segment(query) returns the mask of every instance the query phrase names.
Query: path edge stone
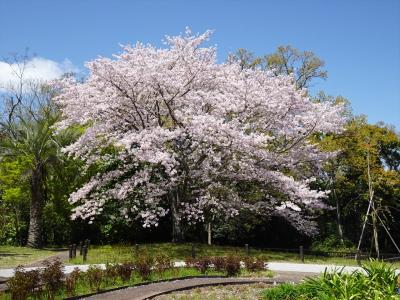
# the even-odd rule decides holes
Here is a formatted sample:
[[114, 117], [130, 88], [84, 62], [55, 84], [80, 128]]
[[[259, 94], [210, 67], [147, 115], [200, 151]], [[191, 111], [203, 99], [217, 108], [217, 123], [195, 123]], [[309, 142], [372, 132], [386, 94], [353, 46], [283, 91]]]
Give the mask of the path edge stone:
[[93, 296], [116, 291], [124, 289], [136, 287], [165, 282], [169, 282], [173, 281], [190, 279], [203, 278], [228, 278], [227, 276], [219, 275], [206, 275], [202, 276], [188, 276], [173, 278], [146, 282], [123, 286], [97, 292], [81, 295], [80, 295], [64, 298], [64, 300], [77, 300], [82, 299]]
[[163, 295], [171, 294], [171, 293], [189, 290], [197, 288], [209, 287], [214, 286], [238, 285], [251, 284], [261, 283], [272, 284], [279, 284], [283, 282], [274, 281], [269, 279], [267, 280], [259, 279], [261, 280], [248, 280], [240, 282], [241, 281], [234, 281], [235, 277], [232, 277], [233, 280], [229, 282], [211, 283], [207, 283], [199, 284], [191, 286], [179, 288], [157, 293], [157, 294], [150, 296], [144, 299], [153, 299], [156, 297]]

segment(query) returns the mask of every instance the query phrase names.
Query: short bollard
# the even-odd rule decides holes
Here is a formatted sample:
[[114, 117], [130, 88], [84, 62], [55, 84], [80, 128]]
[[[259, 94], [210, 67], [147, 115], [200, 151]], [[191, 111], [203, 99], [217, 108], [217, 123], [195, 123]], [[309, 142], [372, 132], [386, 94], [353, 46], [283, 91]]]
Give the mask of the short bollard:
[[90, 245], [90, 240], [88, 239], [87, 238], [84, 242], [85, 247], [86, 245], [87, 250], [86, 250], [88, 253]]
[[135, 244], [135, 250], [137, 254], [139, 251], [139, 244]]
[[299, 253], [300, 258], [301, 262], [305, 263], [304, 262], [304, 250], [303, 246], [300, 246]]
[[357, 250], [356, 255], [356, 260], [358, 265], [361, 265], [361, 251], [359, 250]]
[[69, 259], [72, 259], [73, 258], [73, 254], [72, 245], [70, 244], [68, 248], [69, 252]]
[[192, 258], [195, 258], [196, 256], [195, 250], [195, 246], [196, 245], [192, 244], [191, 249], [191, 254]]
[[82, 256], [83, 244], [82, 240], [79, 244], [79, 255]]
[[88, 250], [87, 252], [87, 247], [85, 244], [83, 247], [83, 260], [84, 262], [87, 260], [87, 256]]
[[249, 255], [250, 254], [249, 245], [250, 244], [245, 244], [245, 249], [246, 255]]
[[73, 253], [72, 254], [74, 259], [76, 256], [76, 244], [73, 244], [72, 247], [72, 251]]

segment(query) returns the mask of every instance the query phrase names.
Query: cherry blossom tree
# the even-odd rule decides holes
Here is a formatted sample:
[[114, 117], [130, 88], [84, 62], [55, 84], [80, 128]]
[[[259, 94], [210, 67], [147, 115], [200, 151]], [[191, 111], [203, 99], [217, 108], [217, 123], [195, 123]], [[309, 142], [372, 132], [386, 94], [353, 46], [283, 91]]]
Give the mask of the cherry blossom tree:
[[[322, 200], [327, 193], [311, 189], [311, 170], [319, 170], [331, 153], [323, 153], [308, 138], [315, 133], [340, 132], [344, 121], [341, 115], [342, 106], [329, 103], [315, 103], [308, 98], [305, 89], [297, 90], [292, 76], [275, 76], [269, 71], [258, 69], [244, 69], [236, 62], [217, 63], [216, 48], [202, 46], [210, 37], [211, 31], [194, 36], [188, 28], [182, 36], [166, 37], [164, 49], [142, 44], [123, 46], [122, 52], [112, 58], [99, 58], [86, 64], [91, 74], [83, 83], [68, 79], [58, 82], [63, 92], [56, 98], [64, 117], [58, 125], [60, 129], [79, 124], [87, 128], [78, 140], [63, 150], [69, 154], [84, 160], [87, 168], [100, 162], [103, 170], [70, 196], [70, 202], [76, 204], [72, 217], [93, 220], [109, 201], [118, 201], [122, 214], [128, 219], [141, 219], [144, 227], [157, 226], [160, 218], [172, 213], [173, 241], [183, 239], [182, 222], [202, 222], [207, 214], [221, 214], [227, 217], [236, 215], [243, 209], [250, 209], [262, 213], [282, 216], [303, 232], [310, 234], [316, 229], [307, 214], [325, 207]], [[262, 196], [260, 200], [250, 202], [243, 187], [246, 183], [256, 184]]]

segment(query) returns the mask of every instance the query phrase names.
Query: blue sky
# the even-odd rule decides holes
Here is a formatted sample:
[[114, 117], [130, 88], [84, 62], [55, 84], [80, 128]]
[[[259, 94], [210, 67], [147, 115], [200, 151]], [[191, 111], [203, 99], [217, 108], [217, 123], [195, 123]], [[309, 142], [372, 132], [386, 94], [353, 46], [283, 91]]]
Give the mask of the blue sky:
[[366, 114], [371, 122], [383, 121], [400, 128], [400, 0], [329, 1], [325, 0], [241, 1], [237, 0], [169, 1], [154, 0], [122, 1], [81, 0], [45, 1], [0, 0], [0, 61], [11, 52], [23, 52], [26, 47], [39, 57], [69, 69], [84, 69], [83, 63], [99, 56], [108, 56], [119, 51], [119, 44], [140, 41], [161, 46], [162, 36], [178, 34], [184, 30], [185, 26], [190, 26], [195, 33], [211, 29], [215, 30], [211, 43], [218, 45], [218, 60], [223, 61], [229, 52], [233, 52], [238, 48], [246, 48], [259, 55], [273, 52], [277, 46], [289, 44], [301, 50], [311, 50], [324, 60], [329, 74], [328, 80], [318, 82], [313, 89], [322, 90], [331, 95], [342, 95], [350, 100], [356, 114]]

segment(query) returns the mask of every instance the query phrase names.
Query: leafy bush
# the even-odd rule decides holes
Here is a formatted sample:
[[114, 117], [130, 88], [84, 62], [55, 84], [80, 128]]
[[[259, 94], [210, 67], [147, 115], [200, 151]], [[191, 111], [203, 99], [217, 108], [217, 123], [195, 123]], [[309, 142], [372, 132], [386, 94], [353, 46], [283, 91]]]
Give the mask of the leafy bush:
[[227, 256], [225, 260], [225, 270], [227, 274], [227, 276], [235, 276], [239, 274], [240, 272], [240, 264], [241, 262], [240, 257], [236, 256]]
[[[116, 275], [120, 277], [124, 283], [130, 280], [132, 272], [134, 268], [134, 267], [133, 263], [129, 262], [125, 262], [117, 265], [113, 268], [110, 267], [109, 266], [110, 271], [108, 272], [113, 273], [113, 269], [115, 270]], [[110, 274], [113, 275], [115, 274]]]
[[53, 262], [45, 261], [44, 264], [45, 268], [42, 270], [41, 275], [41, 279], [46, 289], [48, 295], [48, 299], [54, 299], [56, 291], [59, 289], [63, 286], [64, 282], [63, 283], [64, 276], [63, 269], [63, 265], [61, 261], [57, 259]]
[[198, 261], [194, 258], [190, 257], [186, 257], [185, 260], [186, 267], [192, 268], [196, 267], [196, 262]]
[[90, 265], [86, 273], [84, 274], [86, 275], [85, 277], [89, 284], [90, 289], [92, 292], [96, 292], [100, 291], [100, 289], [103, 277], [103, 270], [97, 266], [91, 265]]
[[104, 272], [104, 278], [107, 283], [114, 283], [119, 274], [118, 271], [118, 265], [107, 263], [106, 264]]
[[167, 270], [173, 268], [173, 264], [172, 260], [170, 256], [164, 253], [159, 253], [161, 254], [156, 255], [155, 260], [155, 267], [158, 273], [161, 274], [165, 272]]
[[325, 238], [324, 240], [320, 241], [315, 241], [311, 246], [311, 250], [316, 251], [328, 252], [333, 251], [342, 252], [340, 251], [347, 252], [353, 252], [357, 251], [353, 243], [347, 240], [344, 240], [342, 245], [342, 242], [335, 233], [334, 235], [330, 235]]
[[211, 259], [208, 257], [199, 257], [201, 258], [197, 259], [195, 266], [202, 274], [205, 274], [210, 267], [211, 265]]
[[66, 292], [68, 297], [71, 297], [75, 295], [75, 290], [77, 282], [81, 276], [81, 272], [79, 268], [76, 267], [66, 278], [65, 280]]
[[23, 300], [27, 298], [29, 294], [34, 294], [40, 285], [40, 274], [38, 270], [26, 271], [22, 266], [18, 266], [15, 270], [14, 276], [7, 281], [7, 286], [10, 292], [12, 300]]
[[395, 299], [395, 276], [394, 269], [389, 265], [382, 262], [372, 261], [362, 266], [365, 273], [357, 271], [350, 274], [346, 273], [340, 270], [330, 273], [325, 272], [321, 277], [315, 279], [311, 278], [306, 280], [304, 283], [294, 286], [284, 285], [274, 288], [266, 290], [264, 295], [267, 300], [284, 299], [290, 300], [295, 299], [323, 299], [328, 300], [341, 299], [364, 300], [389, 299]]
[[264, 260], [258, 257], [245, 256], [243, 259], [244, 264], [246, 269], [251, 272], [253, 272], [263, 270], [265, 269], [265, 264]]
[[154, 265], [154, 258], [151, 256], [147, 254], [143, 253], [137, 255], [135, 262], [135, 267], [138, 272], [140, 277], [144, 280], [149, 280], [150, 278], [151, 272]]
[[269, 288], [265, 290], [264, 295], [265, 299], [272, 300], [306, 300], [313, 299], [308, 297], [309, 293], [304, 284], [299, 284], [295, 285], [290, 283], [283, 283], [273, 288]]
[[225, 258], [220, 256], [216, 256], [211, 258], [211, 262], [213, 266], [216, 271], [223, 271], [225, 267]]

